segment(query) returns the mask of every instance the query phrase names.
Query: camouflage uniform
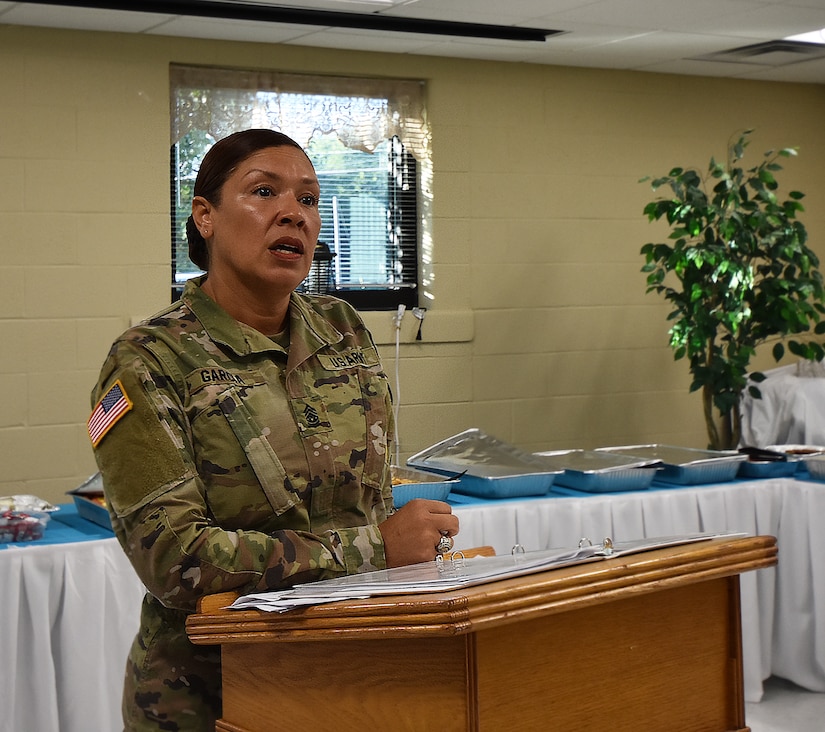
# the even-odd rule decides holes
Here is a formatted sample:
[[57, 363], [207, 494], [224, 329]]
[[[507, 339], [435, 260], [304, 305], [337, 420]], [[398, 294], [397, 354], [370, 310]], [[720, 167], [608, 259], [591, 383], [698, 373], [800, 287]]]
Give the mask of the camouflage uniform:
[[386, 567], [383, 543], [377, 526], [393, 508], [389, 465], [394, 428], [389, 389], [374, 343], [354, 309], [335, 298], [291, 294], [287, 348], [232, 318], [200, 290], [200, 280], [188, 282], [181, 301], [122, 335], [113, 345], [91, 399], [96, 405], [117, 380], [132, 404], [94, 447], [116, 535], [148, 590], [141, 613], [141, 628], [130, 653], [124, 696], [124, 719], [128, 729], [211, 730], [220, 711], [220, 660], [217, 648], [192, 646], [183, 625], [202, 595], [229, 590], [245, 593]]

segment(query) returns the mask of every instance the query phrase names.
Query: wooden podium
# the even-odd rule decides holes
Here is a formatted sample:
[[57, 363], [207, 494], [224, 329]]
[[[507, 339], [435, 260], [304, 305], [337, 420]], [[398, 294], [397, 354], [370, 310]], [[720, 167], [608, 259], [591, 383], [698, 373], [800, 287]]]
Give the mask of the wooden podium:
[[199, 613], [188, 618], [187, 631], [195, 644], [222, 644], [224, 712], [215, 729], [226, 732], [316, 731], [437, 732], [582, 732], [590, 729], [617, 732], [747, 732], [743, 694], [739, 592], [739, 573], [776, 564], [776, 541], [769, 536], [709, 540], [551, 570], [456, 591], [336, 602], [282, 613], [222, 609], [236, 597], [232, 593], [204, 597]]

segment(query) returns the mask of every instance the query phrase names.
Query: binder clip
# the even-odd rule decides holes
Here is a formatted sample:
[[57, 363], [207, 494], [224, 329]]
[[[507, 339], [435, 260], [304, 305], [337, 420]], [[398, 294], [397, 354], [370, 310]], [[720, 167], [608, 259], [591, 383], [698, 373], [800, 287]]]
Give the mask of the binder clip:
[[435, 559], [436, 564], [439, 574], [455, 573], [460, 569], [465, 568], [465, 555], [460, 549], [445, 555], [438, 554]]

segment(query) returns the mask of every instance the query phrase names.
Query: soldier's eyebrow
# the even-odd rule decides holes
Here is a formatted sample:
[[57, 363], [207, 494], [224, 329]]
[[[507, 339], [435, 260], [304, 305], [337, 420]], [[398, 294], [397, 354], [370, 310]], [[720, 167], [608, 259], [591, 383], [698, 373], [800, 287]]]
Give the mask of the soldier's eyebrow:
[[[285, 180], [283, 176], [276, 172], [258, 168], [252, 168], [242, 177], [245, 178], [256, 175], [260, 175], [273, 181], [278, 182]], [[317, 178], [308, 175], [301, 178], [299, 182], [304, 185], [313, 186], [318, 186]]]

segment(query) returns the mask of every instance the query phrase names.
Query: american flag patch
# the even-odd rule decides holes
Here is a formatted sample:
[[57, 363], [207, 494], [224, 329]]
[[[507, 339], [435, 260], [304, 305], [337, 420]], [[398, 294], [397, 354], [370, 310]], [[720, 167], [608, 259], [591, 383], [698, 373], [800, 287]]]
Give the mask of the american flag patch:
[[87, 423], [88, 431], [93, 446], [96, 447], [108, 431], [113, 427], [116, 422], [132, 408], [132, 403], [129, 399], [119, 379], [113, 385], [100, 400], [94, 409]]

